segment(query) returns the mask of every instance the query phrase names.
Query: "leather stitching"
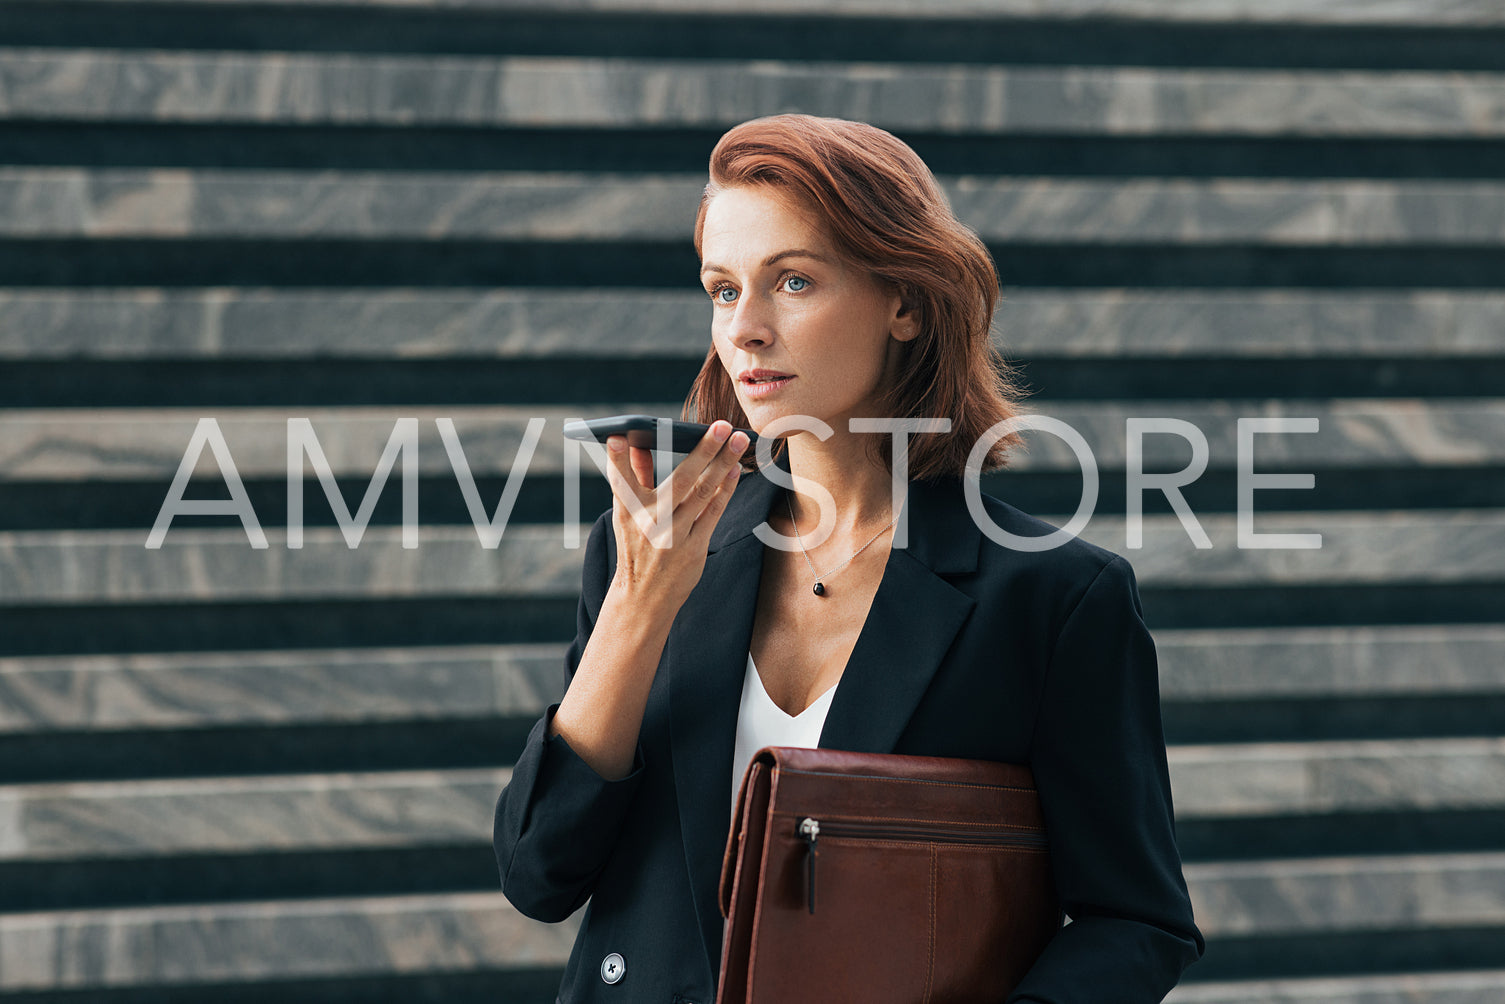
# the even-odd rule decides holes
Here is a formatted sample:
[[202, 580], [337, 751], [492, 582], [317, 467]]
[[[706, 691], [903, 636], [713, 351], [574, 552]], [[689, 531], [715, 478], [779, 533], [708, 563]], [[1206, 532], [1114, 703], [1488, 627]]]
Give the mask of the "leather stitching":
[[877, 775], [847, 774], [819, 771], [800, 770], [782, 766], [778, 769], [783, 773], [808, 776], [838, 778], [855, 778], [868, 781], [897, 784], [915, 784], [995, 791], [1012, 791], [1034, 793], [1036, 788], [1010, 785], [980, 784], [924, 778], [903, 778]]
[[926, 983], [923, 998], [924, 1004], [929, 1004], [932, 995], [935, 966], [935, 953], [937, 929], [936, 904], [938, 851], [932, 844], [930, 853], [929, 946]]
[[[820, 813], [821, 821], [891, 821], [912, 824], [930, 824], [960, 826], [976, 830], [1000, 829], [1019, 830], [1030, 832], [1044, 832], [1044, 827], [1019, 824], [961, 821], [954, 819], [935, 819], [906, 816], [897, 817], [887, 816], [826, 813]], [[778, 817], [794, 819], [809, 816], [809, 811], [778, 810], [770, 814]]]

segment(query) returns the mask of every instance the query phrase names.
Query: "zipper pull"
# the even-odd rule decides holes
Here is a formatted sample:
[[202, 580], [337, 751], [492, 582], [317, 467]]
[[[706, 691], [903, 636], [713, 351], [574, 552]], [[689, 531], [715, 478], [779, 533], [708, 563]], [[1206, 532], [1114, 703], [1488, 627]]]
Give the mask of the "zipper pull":
[[799, 822], [798, 833], [807, 843], [807, 873], [808, 911], [812, 916], [815, 911], [815, 873], [817, 844], [820, 827], [818, 821], [812, 818], [806, 817]]

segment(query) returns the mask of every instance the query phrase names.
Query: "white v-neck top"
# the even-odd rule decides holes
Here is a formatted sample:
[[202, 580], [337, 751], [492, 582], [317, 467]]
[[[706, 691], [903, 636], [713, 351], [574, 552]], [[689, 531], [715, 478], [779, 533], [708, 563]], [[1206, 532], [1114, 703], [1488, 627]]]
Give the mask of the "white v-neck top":
[[829, 688], [797, 716], [790, 716], [770, 698], [749, 652], [740, 703], [734, 748], [732, 790], [733, 814], [736, 808], [735, 802], [746, 768], [757, 751], [768, 746], [817, 747], [836, 686]]

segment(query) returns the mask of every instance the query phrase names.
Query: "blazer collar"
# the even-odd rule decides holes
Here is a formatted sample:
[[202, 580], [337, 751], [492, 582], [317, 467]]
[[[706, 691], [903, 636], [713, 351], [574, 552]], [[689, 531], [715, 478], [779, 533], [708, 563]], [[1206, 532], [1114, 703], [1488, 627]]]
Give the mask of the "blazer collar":
[[[702, 578], [676, 620], [666, 645], [673, 769], [689, 874], [712, 972], [718, 967], [723, 922], [717, 901], [717, 880], [732, 813], [732, 755], [765, 547], [752, 531], [767, 518], [785, 490], [762, 471], [744, 475], [712, 535]], [[960, 479], [910, 481], [905, 502], [906, 548], [892, 549], [867, 618], [833, 698], [820, 739], [821, 747], [891, 753], [949, 647], [974, 606], [974, 600], [941, 577], [975, 571], [982, 535], [967, 509]], [[775, 465], [788, 476], [787, 452]]]

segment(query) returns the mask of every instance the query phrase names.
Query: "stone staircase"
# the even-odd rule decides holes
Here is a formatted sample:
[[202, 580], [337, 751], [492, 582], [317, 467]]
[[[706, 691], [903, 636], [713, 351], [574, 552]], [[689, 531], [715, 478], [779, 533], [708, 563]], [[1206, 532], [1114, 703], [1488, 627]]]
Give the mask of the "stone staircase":
[[[792, 0], [753, 0], [732, 14], [706, 0], [328, 0], [12, 0], [0, 6], [0, 996], [20, 1002], [551, 1001], [574, 930], [522, 919], [499, 894], [488, 841], [492, 805], [530, 725], [560, 690], [581, 558], [565, 541], [610, 502], [590, 463], [573, 495], [559, 444], [564, 418], [635, 410], [674, 414], [705, 350], [708, 316], [688, 235], [710, 145], [734, 121], [787, 109], [870, 119], [911, 141], [994, 252], [1006, 287], [996, 326], [1044, 412], [1081, 431], [1101, 467], [1099, 505], [1084, 535], [1131, 558], [1157, 641], [1180, 840], [1208, 954], [1171, 998], [1176, 1004], [1490, 1004], [1505, 1000], [1505, 12], [1493, 3], [1104, 0], [843, 0], [813, 14]], [[417, 418], [418, 548], [403, 547], [403, 491], [388, 483], [353, 550], [317, 478], [306, 478], [304, 546], [288, 548], [287, 425], [309, 418], [348, 511], [356, 512], [398, 419]], [[1208, 469], [1182, 492], [1213, 547], [1199, 550], [1161, 493], [1147, 493], [1143, 548], [1126, 545], [1129, 418], [1180, 418], [1206, 436]], [[237, 518], [180, 516], [158, 550], [143, 546], [201, 418], [215, 419], [269, 546], [255, 549]], [[1254, 493], [1258, 533], [1321, 533], [1317, 550], [1239, 549], [1240, 419], [1317, 419], [1317, 433], [1254, 436], [1253, 471], [1315, 474], [1315, 488]], [[983, 489], [1061, 522], [1078, 506], [1083, 478], [1063, 442], [1032, 434], [1029, 454]], [[437, 420], [451, 419], [485, 520], [496, 508], [535, 418], [545, 422], [496, 549], [483, 547]], [[1143, 469], [1174, 473], [1193, 459], [1180, 437], [1147, 435]], [[185, 496], [227, 499], [226, 480], [206, 450]]]

